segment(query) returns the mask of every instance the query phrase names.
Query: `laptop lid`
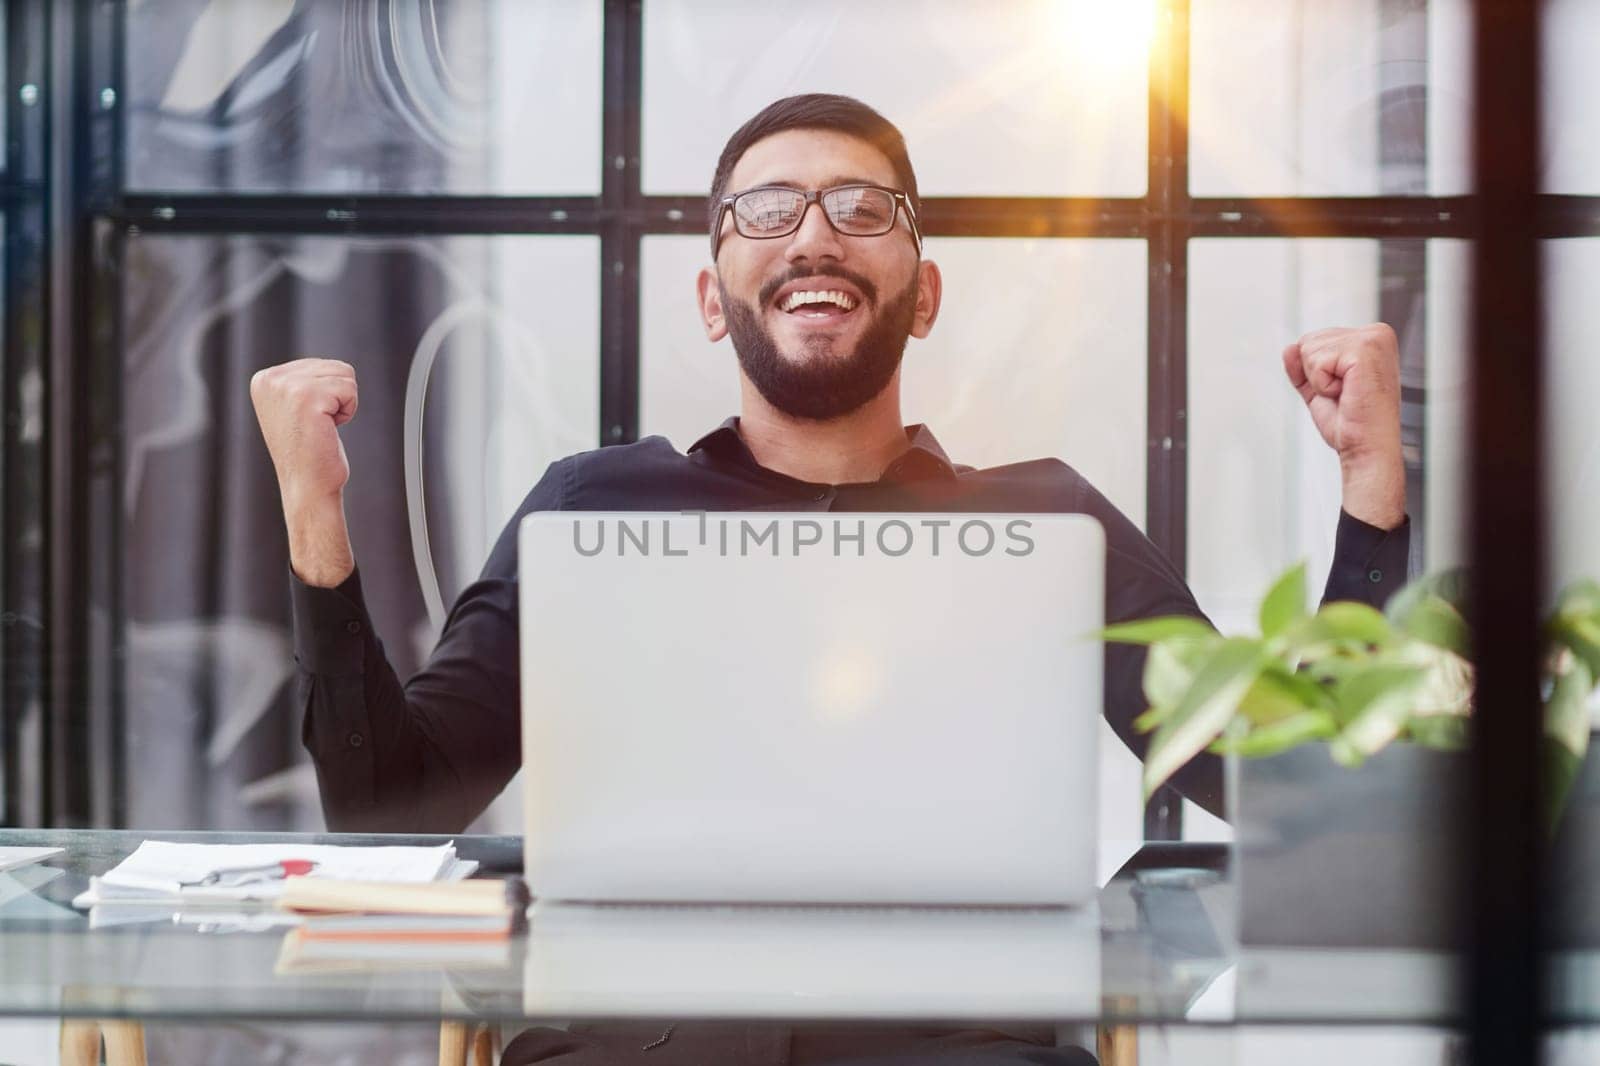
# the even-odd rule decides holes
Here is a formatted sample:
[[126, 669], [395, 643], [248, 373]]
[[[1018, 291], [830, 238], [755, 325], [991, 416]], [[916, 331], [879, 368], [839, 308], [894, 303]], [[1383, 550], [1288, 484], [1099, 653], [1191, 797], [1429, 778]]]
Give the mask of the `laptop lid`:
[[652, 901], [1067, 904], [1091, 899], [1095, 891], [1097, 722], [1101, 713], [1104, 538], [1096, 521], [1081, 515], [650, 513], [551, 512], [527, 515], [519, 530], [526, 871], [535, 893], [546, 899]]

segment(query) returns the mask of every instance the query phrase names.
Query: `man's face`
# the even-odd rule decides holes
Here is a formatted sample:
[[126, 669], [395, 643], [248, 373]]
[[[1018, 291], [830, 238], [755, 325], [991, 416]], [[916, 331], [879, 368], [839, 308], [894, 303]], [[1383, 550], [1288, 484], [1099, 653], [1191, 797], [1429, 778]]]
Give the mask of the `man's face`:
[[[908, 335], [926, 336], [937, 312], [939, 283], [937, 267], [920, 259], [912, 232], [902, 216], [891, 233], [876, 237], [843, 236], [833, 230], [819, 204], [813, 204], [796, 232], [781, 238], [753, 239], [736, 234], [731, 216], [725, 218], [715, 274], [704, 270], [699, 280], [700, 301], [708, 335], [713, 341], [730, 334], [744, 374], [772, 406], [795, 417], [824, 420], [850, 413], [878, 395], [894, 380]], [[773, 135], [750, 147], [736, 165], [729, 184], [729, 194], [764, 185], [786, 185], [810, 191], [853, 182], [899, 187], [888, 159], [873, 146], [843, 134], [817, 130], [796, 130]], [[793, 303], [796, 292], [829, 293], [830, 300]]]

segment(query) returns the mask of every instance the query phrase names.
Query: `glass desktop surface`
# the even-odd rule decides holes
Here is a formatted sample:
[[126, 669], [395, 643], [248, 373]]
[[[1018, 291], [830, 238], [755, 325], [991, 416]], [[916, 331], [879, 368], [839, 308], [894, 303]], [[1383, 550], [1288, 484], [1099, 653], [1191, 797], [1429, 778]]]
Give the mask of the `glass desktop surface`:
[[[1107, 884], [1094, 908], [1049, 912], [994, 908], [686, 908], [536, 906], [529, 929], [503, 946], [462, 957], [407, 957], [403, 949], [374, 960], [315, 966], [284, 959], [284, 929], [227, 932], [162, 918], [95, 929], [70, 900], [147, 838], [227, 843], [439, 844], [450, 837], [399, 836], [0, 830], [0, 846], [46, 845], [67, 849], [48, 863], [0, 874], [0, 1015], [127, 1017], [143, 1020], [282, 1019], [287, 1021], [469, 1018], [536, 1023], [574, 1019], [706, 1018], [748, 1021], [961, 1024], [983, 1022], [1071, 1025], [1283, 1023], [1449, 1025], [1462, 1021], [1455, 989], [1457, 958], [1439, 951], [1244, 948], [1236, 943], [1235, 895], [1220, 844], [1148, 844]], [[458, 853], [494, 875], [520, 869], [520, 837], [458, 836]], [[1556, 1009], [1570, 1020], [1600, 1016], [1583, 1008], [1591, 964], [1576, 955], [1559, 960]]]

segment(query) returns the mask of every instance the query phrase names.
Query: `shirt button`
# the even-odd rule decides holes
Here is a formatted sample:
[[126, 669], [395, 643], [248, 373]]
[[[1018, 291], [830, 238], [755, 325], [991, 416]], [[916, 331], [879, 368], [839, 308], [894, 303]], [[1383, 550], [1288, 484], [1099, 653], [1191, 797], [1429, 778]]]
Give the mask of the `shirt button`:
[[813, 495], [813, 500], [820, 501], [826, 499], [827, 495], [827, 491], [819, 491]]
[[364, 735], [358, 732], [353, 732], [347, 736], [347, 742], [351, 748], [361, 748], [364, 744], [365, 740]]
[[362, 631], [362, 626], [360, 622], [355, 620], [351, 620], [346, 623], [345, 628], [348, 633], [353, 635], [358, 634]]
[[1379, 569], [1374, 569], [1369, 572], [1368, 577], [1369, 581], [1373, 583], [1380, 583], [1383, 579], [1383, 572]]

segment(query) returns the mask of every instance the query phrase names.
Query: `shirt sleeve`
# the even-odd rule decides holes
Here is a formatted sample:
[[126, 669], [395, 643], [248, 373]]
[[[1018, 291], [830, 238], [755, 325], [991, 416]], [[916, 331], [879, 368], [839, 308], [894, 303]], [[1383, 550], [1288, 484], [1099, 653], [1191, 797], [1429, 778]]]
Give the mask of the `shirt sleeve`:
[[1334, 554], [1322, 602], [1359, 601], [1381, 610], [1392, 595], [1404, 585], [1407, 579], [1410, 541], [1409, 516], [1393, 530], [1386, 531], [1356, 518], [1341, 510], [1337, 527]]
[[330, 830], [360, 832], [459, 833], [492, 801], [520, 767], [520, 676], [516, 542], [520, 518], [532, 510], [562, 510], [567, 463], [552, 464], [504, 529], [478, 579], [460, 594], [449, 614], [435, 650], [422, 670], [403, 685], [386, 656], [363, 598], [359, 571], [335, 589], [310, 587], [291, 574], [295, 658], [298, 668], [299, 700], [305, 711], [301, 736], [315, 766], [325, 819]]

